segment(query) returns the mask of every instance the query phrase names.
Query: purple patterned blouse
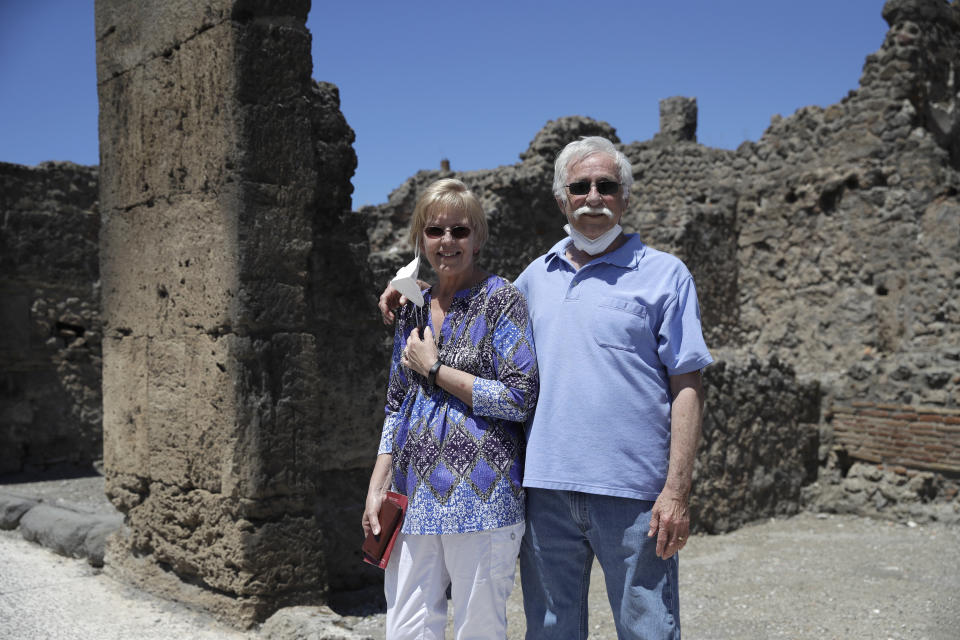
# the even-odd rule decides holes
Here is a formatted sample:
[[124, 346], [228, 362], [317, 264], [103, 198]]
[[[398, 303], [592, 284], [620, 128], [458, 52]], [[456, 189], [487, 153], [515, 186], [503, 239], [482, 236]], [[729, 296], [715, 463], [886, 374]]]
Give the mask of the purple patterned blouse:
[[[538, 392], [538, 375], [531, 327], [525, 299], [513, 285], [493, 274], [480, 283], [456, 293], [438, 336], [439, 358], [443, 364], [475, 375], [472, 393], [473, 409], [438, 386], [429, 386], [425, 378], [399, 364], [409, 333], [417, 327], [413, 303], [401, 308], [396, 327], [383, 430], [378, 453], [393, 453], [393, 487], [409, 497], [409, 508], [401, 531], [408, 534], [445, 534], [487, 530], [515, 524], [524, 520], [524, 493], [522, 487], [524, 448], [523, 423], [533, 412]], [[424, 291], [424, 310], [430, 310], [430, 289]]]

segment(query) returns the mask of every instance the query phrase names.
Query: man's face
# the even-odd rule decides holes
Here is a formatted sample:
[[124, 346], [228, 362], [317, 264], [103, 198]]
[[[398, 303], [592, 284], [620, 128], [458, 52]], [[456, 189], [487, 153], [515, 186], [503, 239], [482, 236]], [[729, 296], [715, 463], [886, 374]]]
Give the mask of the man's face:
[[595, 239], [619, 223], [626, 208], [626, 203], [622, 185], [615, 194], [603, 195], [598, 191], [597, 184], [603, 181], [620, 183], [617, 165], [613, 158], [604, 153], [596, 153], [568, 165], [567, 184], [582, 182], [589, 183], [589, 192], [584, 195], [574, 195], [566, 187], [567, 203], [557, 200], [572, 227], [589, 238]]

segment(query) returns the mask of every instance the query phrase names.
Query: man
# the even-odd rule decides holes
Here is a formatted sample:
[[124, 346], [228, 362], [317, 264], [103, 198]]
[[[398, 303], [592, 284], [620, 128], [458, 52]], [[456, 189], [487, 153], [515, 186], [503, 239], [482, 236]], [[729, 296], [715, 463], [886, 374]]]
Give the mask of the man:
[[[534, 261], [514, 282], [528, 300], [541, 379], [540, 394], [534, 416], [528, 425], [524, 483], [527, 492], [526, 527], [520, 558], [527, 638], [586, 639], [589, 575], [595, 556], [602, 568], [619, 638], [680, 638], [677, 551], [684, 546], [689, 532], [689, 498], [695, 453], [700, 434], [704, 393], [699, 371], [713, 361], [703, 341], [698, 304], [692, 276], [680, 260], [646, 246], [636, 235], [623, 233], [620, 225], [633, 179], [629, 161], [605, 138], [589, 137], [570, 143], [560, 153], [555, 164], [554, 195], [567, 220], [568, 236]], [[389, 290], [379, 302], [386, 321], [391, 319]]]

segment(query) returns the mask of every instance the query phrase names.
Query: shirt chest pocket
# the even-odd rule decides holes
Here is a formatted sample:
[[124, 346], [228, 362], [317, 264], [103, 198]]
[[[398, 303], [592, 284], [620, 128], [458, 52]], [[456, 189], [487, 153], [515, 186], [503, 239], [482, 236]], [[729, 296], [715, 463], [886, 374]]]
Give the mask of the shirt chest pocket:
[[632, 352], [638, 352], [642, 343], [649, 339], [648, 320], [647, 308], [643, 305], [630, 300], [615, 298], [602, 298], [594, 311], [594, 324], [593, 331], [597, 344], [602, 347]]

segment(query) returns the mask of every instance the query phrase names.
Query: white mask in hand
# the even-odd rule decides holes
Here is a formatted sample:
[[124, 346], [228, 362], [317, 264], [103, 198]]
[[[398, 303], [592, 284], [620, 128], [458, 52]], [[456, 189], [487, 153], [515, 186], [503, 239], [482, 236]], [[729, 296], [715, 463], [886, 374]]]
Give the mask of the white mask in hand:
[[422, 307], [424, 303], [424, 299], [417, 282], [420, 260], [419, 252], [410, 263], [398, 270], [394, 278], [391, 280], [390, 285], [418, 307]]
[[590, 239], [569, 225], [564, 225], [564, 230], [573, 241], [575, 246], [580, 250], [590, 255], [597, 255], [605, 251], [622, 232], [622, 228], [619, 224], [615, 225], [610, 229], [595, 239]]

